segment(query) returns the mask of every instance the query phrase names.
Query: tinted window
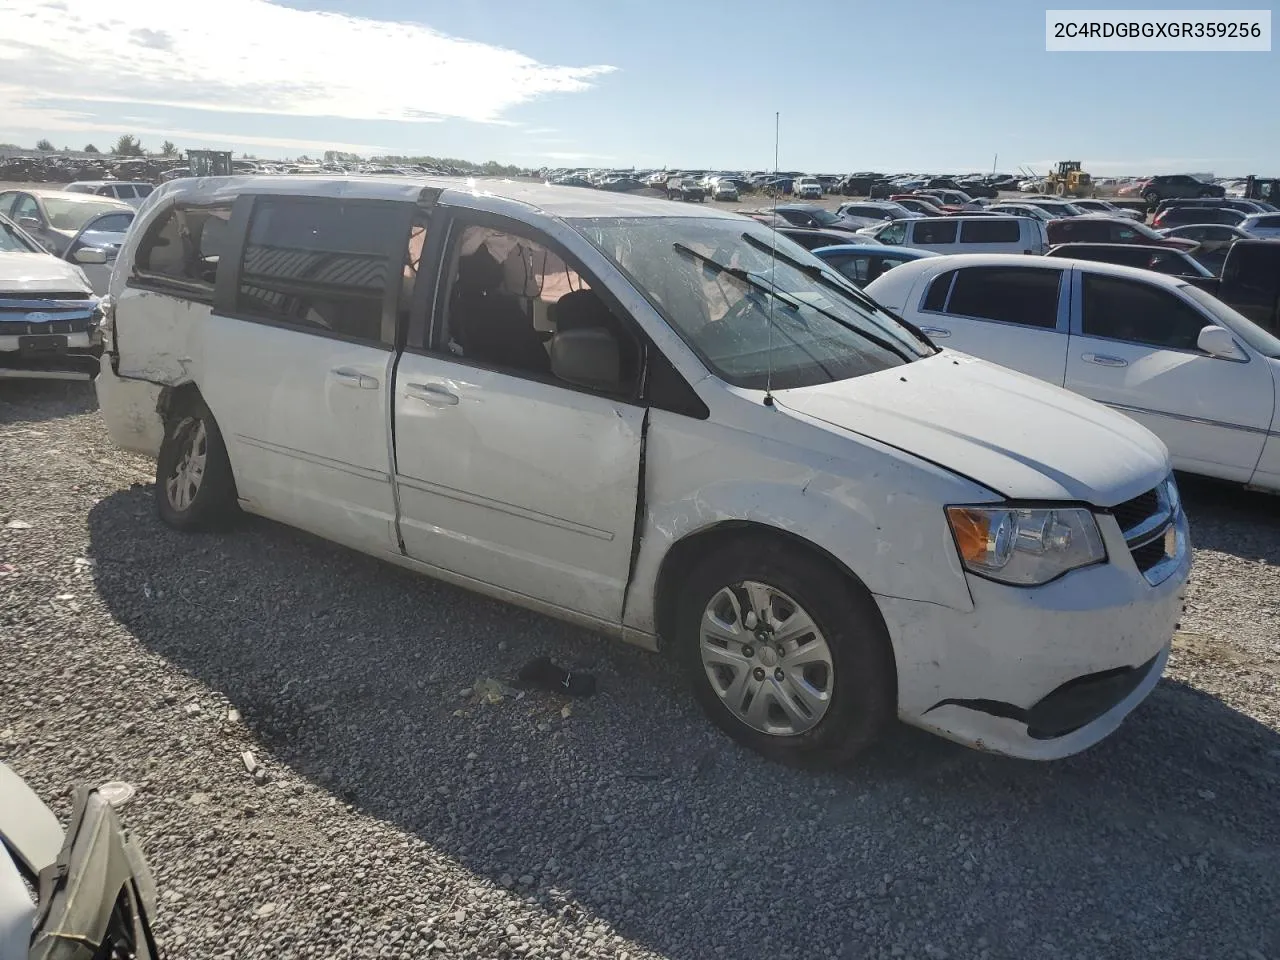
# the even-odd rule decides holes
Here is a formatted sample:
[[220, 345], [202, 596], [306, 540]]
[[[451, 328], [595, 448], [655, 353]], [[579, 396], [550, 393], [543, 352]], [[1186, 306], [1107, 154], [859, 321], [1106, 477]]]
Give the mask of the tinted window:
[[263, 198], [254, 203], [235, 304], [240, 312], [370, 342], [380, 341], [383, 300], [389, 269], [385, 236], [389, 220], [378, 206], [323, 200], [309, 201]]
[[957, 271], [953, 270], [941, 274], [932, 281], [922, 304], [922, 309], [928, 311], [943, 312], [952, 283]]
[[1280, 215], [1262, 216], [1254, 222], [1254, 227], [1273, 228], [1280, 227]]
[[139, 280], [176, 288], [191, 298], [211, 302], [221, 255], [227, 244], [231, 209], [230, 205], [175, 207], [154, 222], [140, 241], [134, 264], [134, 277]]
[[987, 219], [963, 222], [960, 231], [960, 243], [999, 243], [1018, 242], [1020, 235], [1019, 222], [1014, 218], [992, 217]]
[[1227, 260], [1223, 280], [1257, 292], [1262, 292], [1269, 296], [1273, 296], [1280, 291], [1280, 270], [1277, 265], [1279, 258], [1269, 242], [1253, 245], [1236, 243], [1232, 248]]
[[995, 320], [1042, 328], [1056, 327], [1061, 271], [1031, 268], [1003, 267], [973, 267], [959, 270], [946, 310], [949, 314]]
[[1083, 278], [1082, 327], [1084, 335], [1114, 339], [1157, 347], [1187, 350], [1195, 350], [1200, 331], [1210, 320], [1166, 290], [1136, 281], [1086, 273]]
[[953, 221], [914, 221], [913, 234], [913, 242], [918, 245], [938, 245], [955, 243], [957, 234], [957, 223]]
[[151, 184], [139, 184], [135, 187], [138, 197], [143, 198], [147, 197], [153, 192], [154, 188]]
[[136, 198], [135, 188], [131, 185], [117, 185], [115, 188], [115, 194], [118, 198], [124, 200]]
[[1068, 219], [1055, 224], [1052, 228], [1056, 236], [1055, 242], [1105, 242], [1111, 239], [1111, 224], [1105, 221], [1095, 221]]

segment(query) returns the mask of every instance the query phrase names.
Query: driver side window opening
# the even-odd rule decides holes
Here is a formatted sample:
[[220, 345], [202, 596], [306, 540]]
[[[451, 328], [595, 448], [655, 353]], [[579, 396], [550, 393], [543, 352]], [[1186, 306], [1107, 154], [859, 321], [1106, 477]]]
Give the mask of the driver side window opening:
[[641, 365], [641, 347], [633, 332], [614, 313], [578, 269], [546, 245], [509, 231], [471, 224], [456, 232], [445, 260], [445, 318], [439, 335], [442, 349], [455, 357], [536, 379], [563, 383], [554, 374], [551, 358], [556, 336], [568, 330], [606, 330], [618, 343], [620, 383], [617, 390], [604, 391], [613, 394], [631, 394], [638, 379]]

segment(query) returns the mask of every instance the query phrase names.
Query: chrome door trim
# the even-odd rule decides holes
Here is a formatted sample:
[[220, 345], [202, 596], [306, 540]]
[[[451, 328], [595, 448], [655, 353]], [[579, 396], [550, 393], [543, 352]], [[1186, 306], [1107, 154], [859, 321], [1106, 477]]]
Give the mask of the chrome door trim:
[[1121, 412], [1143, 414], [1203, 425], [1226, 428], [1248, 433], [1269, 436], [1280, 436], [1280, 434], [1273, 431], [1268, 428], [1234, 424], [1216, 420], [1188, 415], [1155, 410], [1114, 402], [1102, 401], [1108, 406]]

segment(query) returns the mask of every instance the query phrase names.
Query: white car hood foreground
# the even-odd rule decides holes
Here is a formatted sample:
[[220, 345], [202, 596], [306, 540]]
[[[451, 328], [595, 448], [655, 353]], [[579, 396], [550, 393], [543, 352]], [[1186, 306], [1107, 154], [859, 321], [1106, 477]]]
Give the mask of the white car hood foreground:
[[961, 474], [1013, 500], [1083, 501], [1101, 507], [1112, 506], [1153, 488], [1170, 470], [1167, 448], [1154, 434], [1130, 419], [1102, 405], [1046, 383], [966, 355], [947, 351], [923, 360], [850, 380], [774, 392], [777, 406], [892, 446]]
[[80, 291], [87, 294], [92, 292], [83, 272], [78, 266], [48, 254], [8, 252], [0, 254], [0, 294], [27, 293], [43, 293]]

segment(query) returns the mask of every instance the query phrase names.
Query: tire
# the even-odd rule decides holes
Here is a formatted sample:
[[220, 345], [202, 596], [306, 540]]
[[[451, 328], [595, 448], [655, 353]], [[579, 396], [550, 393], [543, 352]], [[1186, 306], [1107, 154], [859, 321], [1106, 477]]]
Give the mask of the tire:
[[1067, 186], [1063, 183], [1059, 183], [1056, 188], [1056, 194], [1059, 196], [1065, 196], [1067, 193]]
[[1160, 194], [1154, 191], [1150, 191], [1142, 196], [1149, 206], [1153, 208], [1159, 204], [1161, 198]]
[[[166, 423], [165, 435], [157, 460], [156, 493], [159, 516], [168, 525], [183, 531], [213, 530], [228, 525], [238, 513], [238, 500], [233, 474], [221, 434], [214, 418], [202, 401], [194, 400], [172, 411]], [[202, 468], [197, 474], [193, 469], [203, 456]]]
[[[886, 626], [869, 592], [808, 552], [770, 537], [744, 536], [725, 544], [699, 561], [687, 577], [677, 604], [676, 649], [699, 704], [714, 724], [738, 742], [777, 762], [814, 769], [843, 765], [876, 740], [896, 713], [896, 669]], [[769, 624], [757, 616], [751, 629], [743, 603], [751, 600], [770, 611]], [[813, 629], [788, 627], [796, 613], [807, 614]], [[783, 636], [780, 644], [761, 641], [773, 625]], [[714, 630], [715, 623], [733, 623], [734, 631]], [[732, 632], [748, 637], [746, 643], [727, 639]], [[761, 694], [747, 699], [753, 688]], [[784, 709], [784, 695], [792, 704]]]

